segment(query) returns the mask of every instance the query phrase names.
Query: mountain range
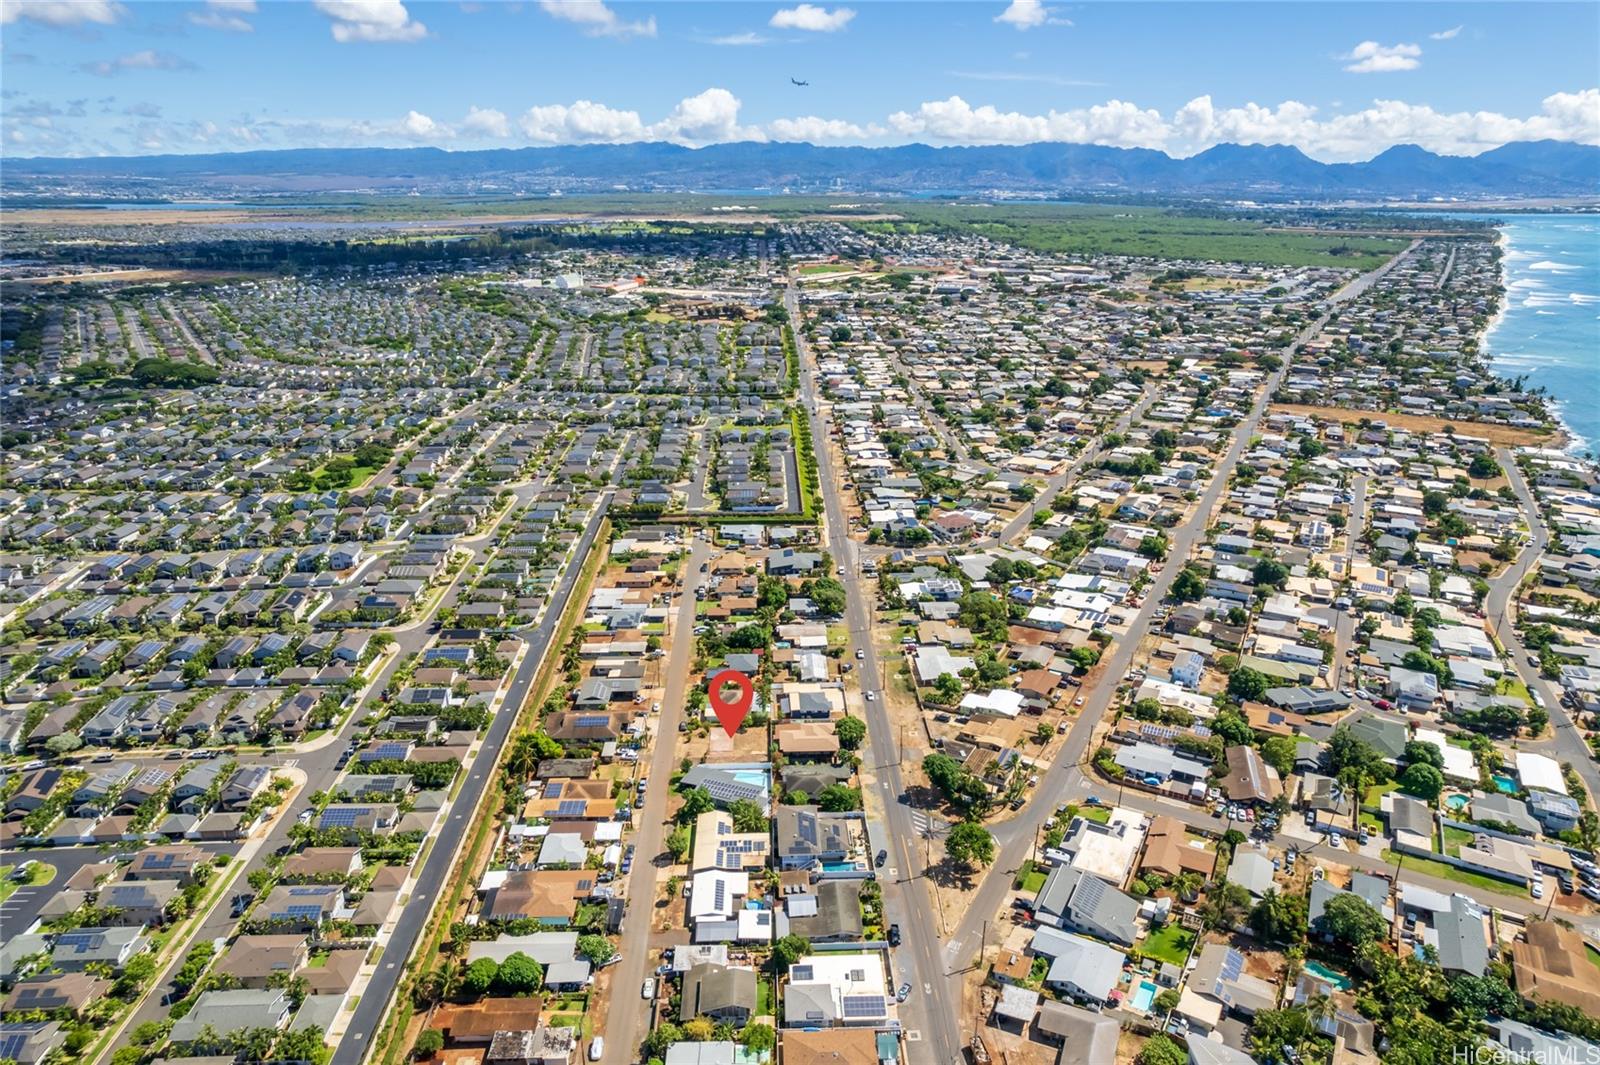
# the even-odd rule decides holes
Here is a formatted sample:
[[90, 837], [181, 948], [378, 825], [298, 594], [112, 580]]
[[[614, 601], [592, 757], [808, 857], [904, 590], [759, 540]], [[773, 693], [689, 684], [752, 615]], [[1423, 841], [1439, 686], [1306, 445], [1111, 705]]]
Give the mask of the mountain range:
[[345, 191], [604, 190], [625, 186], [634, 191], [775, 189], [883, 192], [1125, 193], [1309, 199], [1462, 197], [1467, 198], [1587, 197], [1600, 195], [1600, 146], [1548, 141], [1511, 143], [1475, 156], [1442, 156], [1413, 145], [1397, 145], [1362, 163], [1321, 163], [1291, 146], [1222, 144], [1183, 159], [1156, 150], [1056, 143], [971, 147], [823, 147], [800, 143], [726, 143], [697, 148], [661, 143], [450, 151], [434, 148], [317, 148], [186, 155], [7, 159], [2, 186], [11, 193], [65, 186], [106, 186], [172, 194], [227, 190], [230, 194]]

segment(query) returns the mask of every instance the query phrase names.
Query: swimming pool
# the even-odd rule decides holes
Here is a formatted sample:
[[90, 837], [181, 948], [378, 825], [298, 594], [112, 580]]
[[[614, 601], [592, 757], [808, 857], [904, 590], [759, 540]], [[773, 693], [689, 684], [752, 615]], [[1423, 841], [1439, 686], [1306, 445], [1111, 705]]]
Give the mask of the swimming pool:
[[1319, 962], [1313, 960], [1305, 963], [1304, 970], [1331, 984], [1338, 990], [1348, 990], [1352, 985], [1351, 980], [1343, 975], [1332, 970]]
[[1450, 809], [1454, 811], [1459, 811], [1467, 807], [1470, 802], [1469, 796], [1457, 793], [1447, 796], [1445, 800], [1445, 805]]
[[1142, 1012], [1149, 1012], [1158, 989], [1156, 985], [1145, 979], [1134, 989], [1130, 997], [1130, 1002], [1133, 1008]]
[[1518, 783], [1514, 778], [1504, 774], [1494, 774], [1492, 778], [1496, 786], [1501, 793], [1513, 794], [1518, 791]]

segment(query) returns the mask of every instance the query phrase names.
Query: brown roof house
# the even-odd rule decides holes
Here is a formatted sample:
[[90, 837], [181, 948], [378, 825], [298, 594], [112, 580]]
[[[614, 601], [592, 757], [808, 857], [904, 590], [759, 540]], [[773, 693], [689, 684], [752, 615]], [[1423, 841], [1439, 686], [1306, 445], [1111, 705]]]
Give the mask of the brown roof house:
[[1208, 879], [1215, 869], [1216, 853], [1201, 846], [1192, 845], [1184, 825], [1170, 815], [1157, 815], [1152, 820], [1146, 836], [1146, 846], [1140, 870], [1160, 873], [1171, 878], [1190, 871]]
[[1517, 989], [1524, 999], [1564, 1003], [1576, 1007], [1589, 1017], [1600, 1016], [1600, 971], [1587, 959], [1585, 942], [1578, 932], [1550, 921], [1535, 921], [1528, 924], [1524, 940], [1511, 945], [1513, 971]]
[[1271, 803], [1283, 794], [1283, 786], [1277, 770], [1265, 762], [1255, 748], [1242, 745], [1227, 747], [1225, 754], [1229, 771], [1221, 783], [1222, 790], [1235, 802], [1248, 802]]

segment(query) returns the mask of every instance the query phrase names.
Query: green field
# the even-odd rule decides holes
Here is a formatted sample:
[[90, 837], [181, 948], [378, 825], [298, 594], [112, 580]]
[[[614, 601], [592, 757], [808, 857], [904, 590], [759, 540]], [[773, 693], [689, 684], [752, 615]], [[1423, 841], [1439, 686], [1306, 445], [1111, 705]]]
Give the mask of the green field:
[[973, 205], [897, 204], [891, 208], [903, 221], [864, 221], [853, 225], [867, 232], [979, 234], [1039, 252], [1072, 255], [1119, 255], [1297, 266], [1325, 266], [1364, 270], [1374, 268], [1406, 246], [1404, 239], [1279, 231], [1249, 219], [1155, 208], [1040, 204]]

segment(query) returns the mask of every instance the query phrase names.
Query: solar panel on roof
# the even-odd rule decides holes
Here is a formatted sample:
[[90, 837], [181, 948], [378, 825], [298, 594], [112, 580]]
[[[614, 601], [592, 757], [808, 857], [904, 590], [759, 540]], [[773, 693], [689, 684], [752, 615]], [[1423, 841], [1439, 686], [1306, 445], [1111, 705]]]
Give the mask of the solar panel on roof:
[[843, 1014], [845, 1018], [866, 1018], [882, 1016], [886, 1011], [886, 998], [881, 995], [856, 995], [842, 997]]
[[558, 780], [556, 781], [550, 781], [546, 783], [543, 797], [546, 799], [555, 799], [560, 797], [564, 789], [564, 783]]
[[1241, 953], [1230, 948], [1227, 952], [1220, 970], [1220, 977], [1225, 980], [1236, 980], [1243, 971], [1244, 959]]
[[0, 1058], [13, 1061], [21, 1060], [28, 1037], [28, 1033], [16, 1032], [0, 1033]]
[[587, 801], [582, 799], [569, 799], [559, 801], [556, 810], [556, 817], [581, 817], [586, 811]]
[[812, 965], [804, 965], [796, 964], [791, 969], [791, 982], [804, 982], [812, 980], [814, 971]]
[[608, 715], [580, 715], [576, 720], [576, 727], [581, 728], [601, 728], [607, 726], [610, 722]]

